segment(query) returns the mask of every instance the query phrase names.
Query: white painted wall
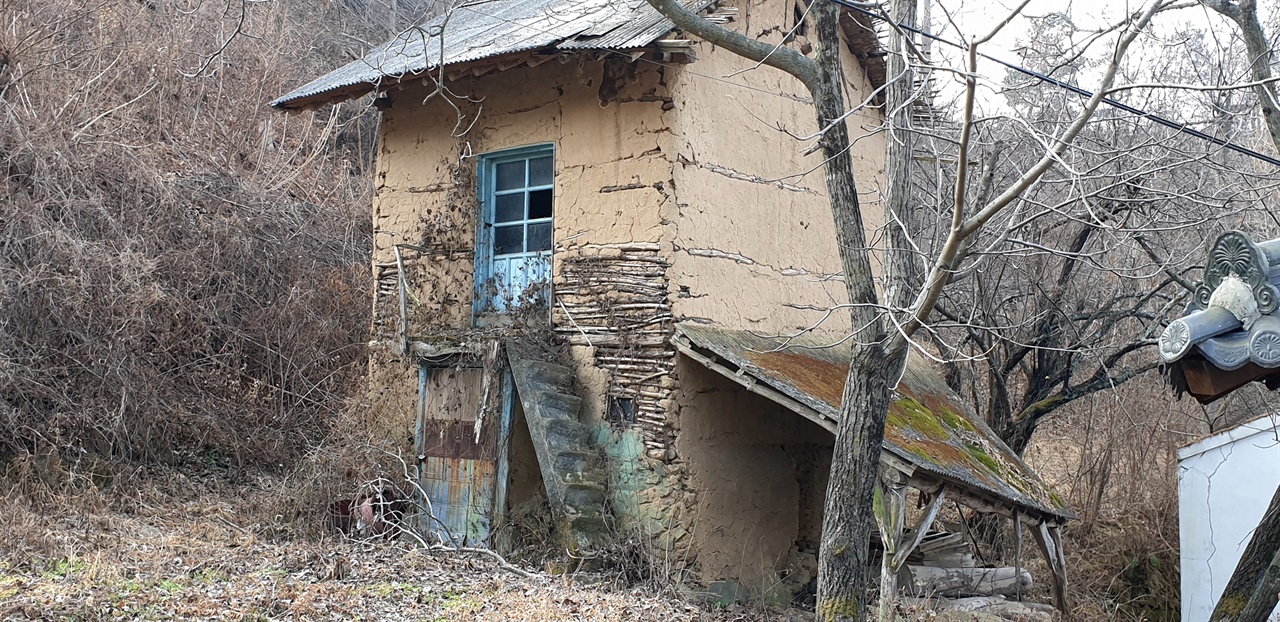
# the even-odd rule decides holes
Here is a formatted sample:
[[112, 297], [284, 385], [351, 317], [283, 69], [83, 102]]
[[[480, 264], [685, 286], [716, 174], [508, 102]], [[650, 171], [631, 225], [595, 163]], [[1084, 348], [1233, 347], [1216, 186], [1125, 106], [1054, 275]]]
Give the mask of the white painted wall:
[[[1271, 415], [1254, 420], [1200, 441], [1179, 450], [1179, 498], [1181, 559], [1182, 617], [1183, 622], [1206, 622], [1280, 482], [1280, 415]], [[1280, 622], [1280, 604], [1267, 620]]]

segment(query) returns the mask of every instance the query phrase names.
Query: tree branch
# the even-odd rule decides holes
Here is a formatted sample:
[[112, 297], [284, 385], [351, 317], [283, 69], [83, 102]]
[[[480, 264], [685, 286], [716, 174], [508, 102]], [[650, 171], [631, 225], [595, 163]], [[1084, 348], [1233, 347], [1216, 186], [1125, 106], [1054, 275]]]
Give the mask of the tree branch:
[[818, 69], [815, 62], [789, 47], [770, 45], [717, 25], [701, 17], [676, 0], [647, 0], [652, 7], [673, 22], [677, 27], [710, 43], [723, 47], [736, 54], [756, 62], [771, 66], [791, 74], [802, 82], [812, 91], [818, 84]]

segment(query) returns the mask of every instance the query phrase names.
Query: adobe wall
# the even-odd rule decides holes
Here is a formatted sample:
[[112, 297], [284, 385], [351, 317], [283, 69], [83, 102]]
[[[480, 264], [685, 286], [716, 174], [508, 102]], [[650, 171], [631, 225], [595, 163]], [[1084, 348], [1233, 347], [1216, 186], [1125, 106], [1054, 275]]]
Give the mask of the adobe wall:
[[[673, 224], [670, 241], [673, 250], [671, 278], [679, 287], [672, 297], [676, 317], [708, 318], [728, 327], [782, 334], [809, 326], [823, 317], [823, 310], [846, 300], [830, 207], [826, 195], [821, 154], [802, 155], [809, 143], [791, 138], [778, 127], [803, 137], [818, 130], [809, 94], [801, 83], [778, 69], [762, 66], [705, 43], [698, 44], [697, 62], [672, 70], [667, 80], [678, 115], [673, 126], [675, 202], [667, 217]], [[878, 183], [883, 177], [883, 137], [879, 134], [867, 135], [883, 123], [879, 109], [864, 109], [848, 120], [857, 180], [870, 238], [882, 220], [877, 199]], [[739, 7], [732, 28], [774, 45], [794, 23], [793, 3], [774, 0], [743, 0], [724, 4]], [[849, 77], [844, 100], [851, 107], [873, 92], [857, 60], [843, 47]], [[847, 313], [835, 313], [821, 328], [835, 334], [848, 329]], [[797, 37], [791, 48], [811, 49], [805, 37]]]
[[[662, 237], [662, 224], [657, 207], [670, 180], [670, 167], [659, 144], [667, 140], [664, 102], [652, 96], [662, 76], [656, 71], [605, 76], [605, 63], [574, 58], [565, 64], [554, 59], [538, 64], [449, 82], [452, 93], [469, 95], [473, 101], [453, 100], [460, 112], [438, 95], [429, 98], [432, 88], [417, 82], [390, 90], [391, 108], [384, 111], [373, 210], [375, 244], [372, 261], [376, 283], [372, 337], [376, 345], [370, 363], [371, 397], [379, 414], [372, 431], [391, 438], [404, 438], [403, 430], [412, 428], [417, 402], [417, 371], [392, 351], [399, 322], [398, 269], [394, 247], [400, 243], [405, 273], [409, 284], [409, 337], [483, 338], [471, 323], [477, 218], [476, 155], [539, 143], [555, 144], [554, 271], [558, 274], [568, 258], [601, 254], [600, 244], [620, 241], [656, 244]], [[599, 399], [591, 407], [600, 411]]]
[[690, 512], [693, 548], [697, 551], [700, 581], [735, 580], [756, 595], [787, 597], [814, 577], [801, 560], [807, 555], [815, 561], [821, 527], [821, 513], [834, 438], [826, 430], [684, 357], [679, 370], [683, 386], [701, 386], [701, 390], [680, 393], [681, 433], [677, 442], [679, 453], [687, 457], [689, 479], [695, 483], [696, 501]]

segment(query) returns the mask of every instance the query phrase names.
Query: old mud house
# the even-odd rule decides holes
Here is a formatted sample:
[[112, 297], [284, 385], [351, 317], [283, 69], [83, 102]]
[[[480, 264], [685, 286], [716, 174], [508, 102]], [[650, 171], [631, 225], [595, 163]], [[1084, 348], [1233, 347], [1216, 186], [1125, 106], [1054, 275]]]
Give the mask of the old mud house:
[[[775, 126], [805, 135], [816, 129], [806, 90], [789, 76], [678, 33], [643, 1], [540, 0], [467, 4], [370, 52], [364, 58], [277, 99], [273, 106], [296, 111], [374, 92], [383, 116], [374, 205], [375, 350], [369, 367], [384, 434], [411, 440], [420, 479], [444, 537], [480, 543], [499, 533], [506, 514], [545, 493], [568, 544], [589, 549], [619, 532], [646, 534], [678, 573], [697, 582], [733, 581], [755, 594], [797, 592], [812, 578], [844, 366], [841, 347], [813, 348], [848, 333], [847, 319], [836, 313], [811, 336], [785, 344], [774, 337], [812, 325], [845, 296], [821, 174], [796, 175], [822, 165]], [[933, 498], [1022, 519], [1060, 561], [1055, 529], [1070, 516], [1029, 469], [938, 381], [924, 360], [913, 360], [891, 419], [883, 460], [897, 481]], [[811, 49], [797, 21], [804, 7], [789, 0], [695, 1], [690, 4], [717, 22], [763, 40]], [[861, 102], [884, 80], [878, 42], [868, 22], [846, 15], [848, 102]], [[870, 106], [849, 118], [860, 184], [872, 202], [882, 173], [881, 112]]]

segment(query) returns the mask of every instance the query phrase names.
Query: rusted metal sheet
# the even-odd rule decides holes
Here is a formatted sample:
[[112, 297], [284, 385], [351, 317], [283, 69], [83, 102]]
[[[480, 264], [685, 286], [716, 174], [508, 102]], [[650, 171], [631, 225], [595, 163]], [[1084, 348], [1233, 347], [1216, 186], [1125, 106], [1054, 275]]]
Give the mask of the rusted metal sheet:
[[480, 369], [432, 369], [427, 379], [423, 396], [423, 409], [418, 424], [419, 454], [434, 457], [495, 460], [498, 455], [499, 428], [496, 424], [500, 401], [496, 391], [496, 383], [491, 382], [487, 396], [485, 390], [484, 372]]
[[423, 463], [422, 487], [429, 501], [433, 520], [429, 516], [424, 529], [436, 534], [443, 541], [458, 545], [476, 546], [486, 544], [492, 526], [497, 467], [496, 461], [435, 457], [428, 456]]
[[[375, 48], [364, 57], [313, 81], [271, 102], [271, 107], [297, 109], [339, 97], [357, 97], [374, 89], [433, 69], [533, 50], [624, 50], [646, 47], [675, 27], [672, 23], [659, 15], [645, 0], [496, 0], [488, 2], [464, 4], [419, 26], [407, 30], [392, 40]], [[711, 0], [687, 0], [685, 5], [698, 12], [710, 5]]]
[[419, 453], [429, 457], [460, 458], [493, 461], [496, 457], [498, 431], [496, 425], [482, 426], [479, 437], [475, 433], [475, 427], [473, 422], [439, 420], [427, 420], [422, 423], [423, 443]]
[[509, 399], [504, 392], [503, 371], [494, 369], [423, 368], [419, 375], [419, 412], [415, 433], [420, 485], [425, 496], [423, 505], [431, 511], [423, 517], [422, 529], [437, 535], [443, 541], [459, 545], [484, 545], [489, 537], [491, 526], [501, 518], [506, 481], [498, 475], [506, 472], [506, 443], [510, 417]]
[[[915, 467], [942, 480], [972, 488], [1007, 503], [1060, 519], [1074, 518], [1059, 496], [1053, 494], [1032, 470], [981, 419], [948, 388], [926, 360], [912, 352], [887, 419], [884, 449]], [[779, 403], [832, 422], [822, 427], [832, 431], [839, 419], [840, 405], [851, 353], [848, 343], [833, 345], [806, 337], [788, 342], [743, 331], [689, 324], [677, 324], [677, 344], [684, 340], [705, 356], [714, 356], [728, 363], [732, 373], [748, 375], [783, 396]]]

